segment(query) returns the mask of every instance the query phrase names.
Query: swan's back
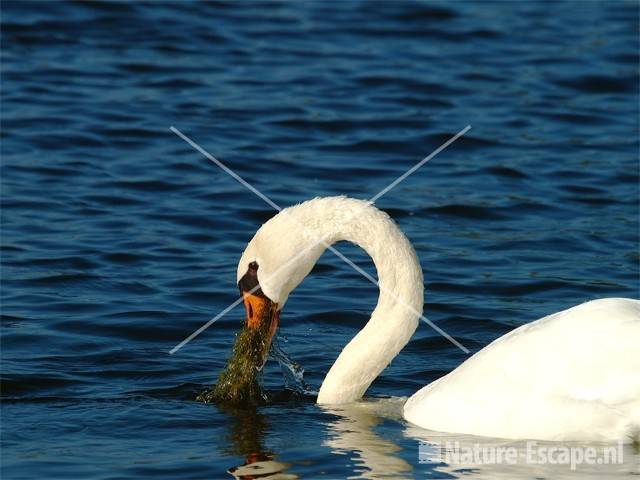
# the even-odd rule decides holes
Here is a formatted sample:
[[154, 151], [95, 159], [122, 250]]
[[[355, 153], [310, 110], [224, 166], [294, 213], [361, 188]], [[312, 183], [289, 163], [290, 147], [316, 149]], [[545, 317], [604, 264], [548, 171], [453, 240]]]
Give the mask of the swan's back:
[[637, 349], [640, 344], [640, 301], [614, 298], [588, 302], [522, 326], [495, 341], [470, 358], [454, 371], [420, 390], [405, 405], [405, 418], [416, 425], [433, 430], [506, 438], [531, 438], [546, 440], [632, 441], [640, 428], [640, 356]]

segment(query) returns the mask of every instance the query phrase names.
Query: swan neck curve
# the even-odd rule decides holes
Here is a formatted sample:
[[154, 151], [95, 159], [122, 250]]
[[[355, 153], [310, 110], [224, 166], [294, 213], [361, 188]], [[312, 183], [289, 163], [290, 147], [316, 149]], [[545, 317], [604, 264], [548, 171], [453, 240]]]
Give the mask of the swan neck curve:
[[380, 291], [378, 302], [367, 324], [344, 348], [327, 374], [319, 391], [318, 403], [329, 404], [347, 403], [360, 399], [374, 380], [407, 343], [417, 327], [423, 307], [423, 276], [419, 261], [410, 242], [389, 216], [366, 202], [342, 197], [317, 199], [319, 210], [326, 215], [313, 215], [317, 232], [328, 240], [324, 245], [344, 241], [349, 241], [363, 248], [372, 259], [376, 269]]

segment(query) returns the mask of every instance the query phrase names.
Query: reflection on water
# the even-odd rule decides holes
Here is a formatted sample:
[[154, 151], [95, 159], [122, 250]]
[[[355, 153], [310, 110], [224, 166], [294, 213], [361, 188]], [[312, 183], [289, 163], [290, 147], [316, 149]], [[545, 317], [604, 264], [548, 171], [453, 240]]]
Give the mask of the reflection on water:
[[265, 415], [261, 414], [257, 408], [253, 407], [239, 408], [220, 406], [221, 410], [228, 414], [230, 427], [226, 440], [226, 453], [235, 456], [242, 456], [246, 459], [243, 464], [227, 469], [228, 473], [234, 477], [240, 479], [267, 478], [274, 480], [279, 479], [297, 479], [296, 475], [283, 473], [291, 464], [276, 461], [274, 453], [264, 448], [264, 438], [270, 426]]
[[[347, 456], [353, 465], [353, 478], [371, 479], [412, 477], [414, 474], [412, 465], [398, 455], [402, 448], [392, 440], [381, 435], [376, 429], [386, 420], [402, 422], [401, 411], [405, 398], [393, 398], [371, 401], [364, 401], [338, 406], [317, 406], [325, 413], [329, 414], [334, 419], [328, 425], [328, 437], [322, 444], [330, 449], [333, 454]], [[282, 479], [295, 479], [300, 477], [286, 471], [293, 465], [289, 463], [278, 461], [274, 452], [264, 447], [264, 439], [269, 434], [270, 426], [267, 417], [254, 407], [244, 409], [220, 407], [228, 415], [230, 427], [226, 439], [226, 453], [233, 456], [242, 456], [246, 461], [242, 464], [231, 468], [227, 471], [236, 478], [247, 479], [257, 478]]]
[[[223, 440], [226, 455], [245, 459], [242, 464], [229, 468], [229, 464], [223, 465], [229, 474], [238, 479], [267, 478], [271, 480], [305, 478], [305, 468], [317, 462], [311, 449], [326, 448], [335, 459], [332, 464], [345, 463], [350, 473], [349, 478], [369, 479], [408, 478], [459, 478], [471, 476], [475, 479], [486, 480], [522, 478], [576, 479], [637, 478], [640, 473], [640, 452], [632, 445], [623, 445], [568, 443], [514, 441], [434, 432], [410, 425], [402, 417], [402, 407], [407, 398], [391, 398], [362, 401], [340, 406], [327, 406], [311, 404], [311, 397], [299, 398], [291, 393], [270, 393], [279, 400], [267, 407], [241, 409], [221, 407], [221, 411], [226, 415], [227, 434]], [[316, 439], [306, 437], [304, 425], [299, 425], [290, 434], [299, 447], [309, 452], [309, 457], [303, 460], [292, 458], [281, 444], [276, 453], [265, 445], [274, 443], [273, 436], [278, 430], [278, 423], [289, 417], [291, 410], [300, 410], [312, 418], [317, 411], [322, 412], [328, 428], [319, 446]], [[560, 455], [549, 455], [549, 448], [565, 448], [584, 449], [590, 448], [595, 451], [595, 462], [578, 461], [575, 466], [558, 460]], [[596, 458], [604, 458], [604, 448], [617, 450], [607, 463], [599, 462]], [[473, 448], [483, 451], [476, 457], [470, 458], [467, 453]], [[508, 459], [507, 449], [515, 452], [515, 461]], [[549, 462], [541, 460], [544, 448]]]
[[336, 416], [336, 420], [329, 424], [328, 437], [323, 444], [331, 448], [333, 453], [347, 455], [354, 463], [356, 467], [365, 467], [354, 469], [356, 474], [350, 478], [376, 479], [381, 478], [401, 478], [410, 476], [413, 469], [412, 465], [396, 454], [402, 449], [394, 442], [378, 434], [374, 429], [386, 418], [401, 420], [400, 412], [405, 398], [394, 398], [375, 401], [364, 401], [334, 407], [322, 406], [323, 410]]
[[[478, 479], [521, 478], [552, 478], [556, 479], [591, 478], [626, 478], [640, 474], [640, 452], [632, 445], [591, 444], [517, 441], [434, 432], [410, 425], [402, 418], [402, 408], [407, 398], [370, 399], [339, 406], [315, 405], [315, 395], [310, 393], [304, 381], [302, 368], [292, 360], [276, 342], [272, 357], [278, 360], [283, 370], [287, 389], [269, 392], [271, 407], [284, 411], [284, 417], [289, 409], [305, 410], [313, 400], [312, 410], [318, 409], [326, 415], [327, 433], [321, 444], [337, 457], [347, 458], [351, 478], [370, 479], [393, 478], [415, 478], [426, 474], [444, 478], [459, 478], [471, 474]], [[277, 425], [272, 426], [267, 416], [255, 407], [243, 409], [220, 407], [228, 416], [229, 427], [225, 451], [228, 455], [244, 457], [244, 463], [229, 469], [228, 473], [238, 478], [296, 479], [299, 475], [289, 472], [293, 464], [279, 460], [276, 453], [265, 447], [265, 439]], [[549, 454], [549, 449], [566, 448], [585, 451], [588, 447], [596, 453], [595, 461], [579, 461], [574, 465]], [[604, 448], [617, 449], [614, 456], [604, 461]], [[394, 436], [393, 432], [399, 425], [403, 434]], [[468, 453], [481, 450], [472, 457]], [[301, 463], [294, 461], [297, 470]]]
[[[585, 479], [626, 478], [640, 474], [640, 455], [633, 445], [566, 442], [518, 441], [435, 432], [408, 425], [405, 431], [405, 435], [421, 442], [419, 459], [425, 470], [438, 472], [447, 477], [451, 476], [455, 478], [472, 473], [474, 479], [524, 478]], [[571, 466], [571, 457], [562, 458], [563, 452], [573, 448], [576, 461]], [[589, 461], [582, 457], [588, 448], [594, 452], [593, 460]]]
[[[403, 436], [405, 422], [369, 419], [370, 433], [360, 431], [358, 416], [328, 414], [310, 402], [262, 406], [268, 422], [249, 411], [235, 415], [195, 401], [185, 391], [210, 385], [225, 362], [242, 314], [236, 309], [174, 355], [165, 353], [236, 299], [236, 265], [247, 240], [275, 212], [167, 129], [174, 125], [283, 207], [328, 194], [370, 198], [470, 122], [474, 129], [384, 196], [380, 203], [412, 241], [425, 270], [427, 317], [474, 351], [520, 324], [593, 297], [638, 297], [638, 151], [637, 2], [520, 2], [444, 1], [364, 2], [34, 2], [2, 1], [2, 122], [1, 163], [2, 278], [1, 299], [2, 421], [1, 478], [67, 479], [72, 471], [85, 480], [112, 478], [231, 478], [225, 471], [258, 453], [293, 464], [290, 470], [305, 478], [342, 478], [393, 468], [393, 457], [405, 459], [415, 469], [397, 477], [435, 477], [432, 466], [418, 464], [418, 440]], [[317, 390], [330, 363], [367, 320], [379, 294], [376, 288], [328, 252], [288, 301], [282, 325], [290, 355], [306, 368], [309, 387]], [[373, 397], [409, 395], [458, 366], [466, 358], [456, 346], [425, 325], [368, 391]], [[342, 243], [338, 249], [375, 277], [374, 265], [361, 249]], [[263, 372], [269, 386], [282, 383], [272, 363]], [[371, 434], [382, 436], [381, 445], [358, 439]], [[354, 445], [338, 446], [349, 434]]]
[[292, 480], [299, 477], [292, 474], [284, 473], [284, 470], [290, 465], [272, 460], [267, 457], [262, 458], [258, 457], [252, 460], [247, 459], [247, 463], [240, 466], [229, 469], [228, 472], [235, 478], [248, 480], [258, 478], [268, 478], [271, 480]]

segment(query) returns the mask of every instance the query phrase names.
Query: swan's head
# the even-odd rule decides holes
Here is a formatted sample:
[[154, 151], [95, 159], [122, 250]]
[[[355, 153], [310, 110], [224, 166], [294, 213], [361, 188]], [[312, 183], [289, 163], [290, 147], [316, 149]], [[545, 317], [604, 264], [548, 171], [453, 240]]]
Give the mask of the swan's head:
[[279, 321], [279, 314], [287, 300], [289, 295], [309, 273], [326, 247], [313, 227], [314, 214], [313, 201], [283, 210], [264, 224], [256, 233], [247, 246], [238, 264], [237, 281], [246, 309], [247, 318], [246, 327], [251, 328], [268, 328], [270, 335], [265, 353], [265, 358]]

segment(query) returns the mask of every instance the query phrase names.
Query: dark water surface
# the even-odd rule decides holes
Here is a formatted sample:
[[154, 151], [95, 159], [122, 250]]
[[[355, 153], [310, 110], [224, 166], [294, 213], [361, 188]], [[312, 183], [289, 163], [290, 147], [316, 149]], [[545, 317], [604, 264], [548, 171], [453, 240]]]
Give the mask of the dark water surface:
[[[425, 324], [367, 393], [368, 403], [334, 411], [316, 406], [312, 394], [299, 398], [286, 393], [284, 376], [273, 359], [266, 366], [265, 385], [278, 396], [274, 404], [252, 411], [225, 410], [195, 402], [195, 395], [213, 381], [224, 365], [244, 312], [238, 307], [173, 356], [167, 351], [237, 298], [236, 265], [245, 244], [273, 210], [169, 130], [176, 126], [283, 207], [319, 195], [372, 196], [469, 123], [473, 128], [465, 136], [378, 201], [415, 244], [425, 275], [427, 316], [473, 351], [519, 325], [589, 299], [610, 296], [638, 297], [638, 6], [636, 2], [346, 2], [86, 3], [5, 1], [2, 5], [2, 398], [2, 478], [226, 478], [228, 469], [250, 460], [282, 472], [283, 478], [388, 478], [521, 477], [558, 478], [572, 475], [567, 466], [469, 469], [418, 462], [418, 433], [398, 416], [401, 400], [375, 401], [407, 396], [456, 367], [467, 356]], [[362, 327], [377, 298], [376, 287], [329, 253], [290, 299], [282, 317], [280, 346], [304, 368], [306, 381], [314, 391], [342, 347]], [[594, 478], [627, 476], [639, 459], [626, 451], [625, 465], [595, 469]], [[373, 274], [371, 261], [356, 247], [341, 245], [337, 248]]]

